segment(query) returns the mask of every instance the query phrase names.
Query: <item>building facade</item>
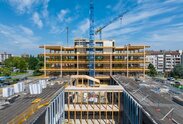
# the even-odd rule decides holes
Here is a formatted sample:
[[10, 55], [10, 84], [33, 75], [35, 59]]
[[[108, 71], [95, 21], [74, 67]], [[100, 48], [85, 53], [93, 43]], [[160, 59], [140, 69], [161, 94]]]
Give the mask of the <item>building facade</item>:
[[6, 59], [7, 59], [13, 55], [5, 52], [2, 53], [0, 53], [0, 63], [1, 63]]
[[174, 67], [175, 65], [183, 63], [182, 62], [182, 58], [183, 54], [182, 50], [178, 50], [176, 51], [148, 51], [147, 60], [148, 61], [153, 64], [157, 71], [157, 72], [162, 73], [167, 73], [171, 71]]
[[[130, 45], [126, 45], [122, 47], [115, 46], [115, 42], [110, 40], [98, 40], [96, 41], [95, 42], [95, 78], [102, 79], [109, 79], [111, 74], [112, 75], [117, 74], [121, 74], [127, 76], [127, 77], [134, 76], [144, 75], [147, 70], [146, 66], [145, 66], [147, 62], [146, 59], [146, 48], [149, 48], [149, 46], [142, 45], [140, 46]], [[81, 38], [79, 39], [75, 39], [73, 47], [56, 46], [52, 46], [48, 45], [40, 46], [40, 48], [43, 48], [44, 52], [45, 53], [41, 54], [44, 58], [44, 68], [40, 70], [44, 71], [45, 76], [56, 75], [62, 75], [60, 76], [69, 75], [88, 75], [88, 70], [89, 72], [88, 65], [89, 41], [86, 39]]]

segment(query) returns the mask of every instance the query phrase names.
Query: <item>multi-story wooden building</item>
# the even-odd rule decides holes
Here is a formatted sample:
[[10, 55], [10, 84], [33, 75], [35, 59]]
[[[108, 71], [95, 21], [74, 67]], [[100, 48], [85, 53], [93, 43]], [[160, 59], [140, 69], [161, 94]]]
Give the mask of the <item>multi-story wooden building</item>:
[[[102, 80], [109, 79], [111, 75], [116, 74], [120, 74], [124, 75], [128, 77], [133, 76], [143, 76], [147, 70], [145, 64], [146, 66], [147, 61], [146, 60], [146, 48], [149, 48], [149, 46], [141, 45], [126, 45], [122, 47], [118, 46], [115, 46], [115, 42], [111, 40], [96, 40], [95, 43], [95, 54], [94, 52], [95, 58], [95, 78], [101, 79]], [[73, 47], [56, 46], [50, 45], [44, 45], [39, 47], [44, 49], [44, 53], [40, 55], [44, 56], [44, 68], [40, 70], [44, 71], [44, 75], [46, 76], [55, 75], [62, 75], [60, 76], [69, 75], [88, 75], [88, 57], [89, 41], [86, 39], [81, 38], [79, 39], [75, 39]]]

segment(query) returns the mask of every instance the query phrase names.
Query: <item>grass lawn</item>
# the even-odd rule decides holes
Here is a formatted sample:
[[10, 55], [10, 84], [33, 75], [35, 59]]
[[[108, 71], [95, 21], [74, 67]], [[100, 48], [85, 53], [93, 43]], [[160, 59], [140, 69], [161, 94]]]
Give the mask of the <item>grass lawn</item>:
[[15, 76], [25, 74], [28, 72], [14, 72], [9, 76]]

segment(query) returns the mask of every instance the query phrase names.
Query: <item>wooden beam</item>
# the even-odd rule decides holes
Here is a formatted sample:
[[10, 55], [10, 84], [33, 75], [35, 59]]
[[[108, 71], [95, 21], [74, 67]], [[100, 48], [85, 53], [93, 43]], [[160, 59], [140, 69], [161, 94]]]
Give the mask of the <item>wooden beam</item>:
[[94, 87], [89, 87], [91, 88], [85, 87], [79, 87], [73, 86], [69, 86], [65, 88], [65, 92], [70, 92], [79, 91], [77, 92], [81, 91], [88, 92], [93, 92], [91, 91], [95, 92], [99, 91], [98, 92], [102, 91], [109, 92], [123, 92], [123, 90], [122, 86], [118, 85], [108, 85], [108, 86]]
[[87, 75], [71, 75], [71, 78], [78, 79], [83, 79], [81, 78], [86, 79], [88, 79], [98, 83], [100, 83], [100, 80], [89, 76]]

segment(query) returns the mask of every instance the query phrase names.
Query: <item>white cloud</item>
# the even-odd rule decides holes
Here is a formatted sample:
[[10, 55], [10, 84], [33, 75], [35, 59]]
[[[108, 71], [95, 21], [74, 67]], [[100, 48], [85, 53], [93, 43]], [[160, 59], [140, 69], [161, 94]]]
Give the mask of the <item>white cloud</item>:
[[[116, 21], [111, 24], [105, 29], [103, 30], [106, 31], [110, 31], [118, 29], [120, 26], [121, 28], [121, 24], [124, 28], [124, 26], [129, 26], [130, 24], [134, 24], [140, 22], [138, 21], [143, 21], [155, 16], [168, 12], [172, 11], [176, 8], [162, 8], [158, 9], [154, 8], [153, 10], [152, 8], [152, 11], [143, 10], [139, 12], [134, 12], [126, 15], [122, 18], [122, 22], [119, 23], [119, 21]], [[147, 24], [146, 26], [148, 26]]]
[[183, 0], [166, 0], [165, 3], [182, 3], [183, 1]]
[[57, 16], [59, 21], [62, 22], [66, 20], [66, 16], [69, 12], [69, 10], [63, 9], [61, 10], [60, 11]]
[[121, 28], [117, 30], [105, 32], [103, 33], [103, 37], [108, 38], [106, 39], [111, 38], [122, 35], [127, 34], [134, 32], [136, 32], [142, 29], [142, 27], [132, 27], [128, 28]]
[[38, 42], [40, 39], [40, 38], [35, 36], [32, 30], [24, 26], [11, 26], [0, 24], [0, 30], [1, 48], [6, 51], [9, 51], [15, 54], [19, 54], [24, 52], [28, 53], [35, 54], [35, 53], [38, 49]]
[[58, 34], [62, 33], [65, 29], [66, 28], [62, 29], [55, 25], [51, 25], [51, 28], [50, 33], [54, 34]]
[[85, 33], [89, 28], [89, 19], [86, 19], [82, 22], [81, 23], [79, 27], [79, 31], [80, 29], [81, 33]]
[[32, 30], [24, 26], [20, 25], [19, 27], [25, 34], [29, 35], [33, 35], [34, 34]]
[[87, 33], [88, 33], [89, 25], [89, 19], [87, 18], [85, 19], [79, 23], [76, 30], [73, 30], [74, 36], [77, 37], [86, 37]]
[[8, 0], [11, 6], [15, 7], [17, 11], [17, 12], [21, 14], [26, 12], [30, 12], [33, 6], [34, 5], [38, 3], [40, 1], [36, 0]]
[[85, 19], [78, 24], [76, 29], [72, 31], [72, 33], [75, 39], [76, 36], [77, 37], [87, 37], [88, 35], [89, 23], [89, 19], [87, 18]]
[[117, 4], [113, 7], [113, 11], [117, 11], [122, 10], [122, 5], [123, 7], [124, 1], [123, 0], [119, 0]]
[[171, 30], [176, 30], [175, 31], [167, 30], [160, 30], [152, 33], [147, 36], [146, 37], [144, 40], [148, 41], [150, 46], [151, 46], [151, 49], [175, 49], [173, 50], [179, 49], [183, 49], [183, 36], [181, 32], [183, 32], [183, 28], [180, 30], [174, 29]]
[[41, 19], [40, 18], [39, 14], [36, 12], [34, 14], [33, 12], [32, 18], [34, 23], [40, 28], [44, 27], [43, 26], [43, 23]]
[[178, 42], [182, 42], [183, 45], [183, 34], [182, 36], [183, 28], [183, 24], [182, 26], [180, 22], [180, 25], [179, 25], [172, 27], [168, 27], [165, 29], [161, 29], [153, 31], [149, 34], [150, 38], [149, 40], [151, 41], [164, 42], [175, 42], [173, 43]]
[[[123, 17], [122, 21], [118, 20], [112, 23], [103, 30], [103, 39], [112, 39], [116, 40], [116, 44], [127, 44], [132, 43], [139, 44], [139, 43], [143, 44], [150, 45], [152, 49], [182, 49], [183, 43], [183, 34], [182, 36], [183, 28], [183, 24], [179, 22], [181, 21], [182, 16], [180, 6], [182, 5], [176, 6], [172, 4], [175, 3], [181, 3], [182, 0], [178, 1], [174, 0], [169, 0], [169, 3], [156, 0], [155, 2], [149, 2], [145, 1], [145, 3], [141, 3], [143, 1], [137, 1], [142, 4]], [[122, 7], [122, 0], [120, 0], [116, 6], [115, 8], [118, 8], [118, 11], [120, 11], [120, 4]]]
[[43, 10], [42, 11], [43, 17], [47, 17], [48, 16], [48, 12], [47, 7], [48, 9], [48, 4], [50, 0], [8, 0], [9, 4], [14, 8], [16, 9], [16, 10], [19, 14], [30, 13], [34, 12], [36, 8], [38, 5], [42, 5], [43, 6]]
[[44, 18], [48, 17], [49, 13], [48, 8], [48, 4], [50, 0], [44, 0], [43, 3], [43, 8], [42, 13], [43, 17], [46, 17]]

